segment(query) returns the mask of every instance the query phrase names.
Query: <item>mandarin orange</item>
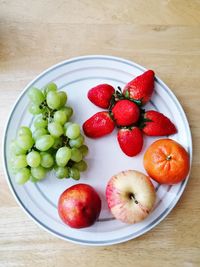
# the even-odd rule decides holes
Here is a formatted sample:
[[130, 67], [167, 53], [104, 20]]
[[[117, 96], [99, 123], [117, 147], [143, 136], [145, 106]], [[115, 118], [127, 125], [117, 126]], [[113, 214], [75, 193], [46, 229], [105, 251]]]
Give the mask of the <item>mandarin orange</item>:
[[189, 172], [190, 164], [189, 159], [189, 155], [182, 145], [175, 141], [170, 139], [160, 139], [151, 144], [144, 154], [144, 167], [150, 177], [156, 181], [161, 184], [174, 184], [178, 183], [186, 178]]

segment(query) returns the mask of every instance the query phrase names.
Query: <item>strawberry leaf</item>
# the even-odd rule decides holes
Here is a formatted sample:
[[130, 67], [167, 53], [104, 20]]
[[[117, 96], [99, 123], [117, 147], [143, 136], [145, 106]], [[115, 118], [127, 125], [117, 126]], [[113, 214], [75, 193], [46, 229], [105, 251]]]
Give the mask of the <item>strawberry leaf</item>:
[[128, 90], [126, 90], [124, 95], [125, 97], [125, 99], [126, 97], [128, 100], [130, 95]]
[[147, 118], [143, 118], [145, 117], [143, 115], [138, 122], [138, 126], [141, 130], [142, 129], [146, 126], [146, 122], [152, 122], [152, 120]]
[[128, 99], [133, 102], [140, 107], [141, 105], [142, 107], [142, 100], [138, 100], [130, 98]]
[[152, 122], [152, 120], [148, 118], [145, 118], [145, 109], [142, 109], [140, 106], [140, 117], [137, 123], [136, 122], [136, 126], [137, 126], [141, 129], [143, 129], [146, 125], [147, 122]]
[[144, 118], [143, 121], [146, 122], [152, 122], [152, 120], [148, 118]]
[[109, 115], [111, 119], [115, 122], [115, 119], [111, 110], [109, 110]]
[[112, 95], [112, 96], [108, 110], [111, 114], [111, 111], [116, 102], [115, 98], [115, 94]]
[[120, 94], [122, 94], [122, 90], [120, 86], [119, 87], [118, 85], [117, 90]]

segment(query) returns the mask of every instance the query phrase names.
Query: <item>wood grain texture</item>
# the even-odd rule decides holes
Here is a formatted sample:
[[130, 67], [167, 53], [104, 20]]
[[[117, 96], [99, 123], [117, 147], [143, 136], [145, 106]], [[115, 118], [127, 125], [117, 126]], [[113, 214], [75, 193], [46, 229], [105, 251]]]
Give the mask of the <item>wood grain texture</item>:
[[164, 221], [148, 233], [134, 240], [121, 244], [108, 247], [85, 247], [69, 243], [52, 236], [41, 229], [19, 208], [8, 188], [2, 166], [0, 164], [0, 267], [65, 266], [95, 267], [106, 266], [135, 266], [148, 267], [154, 266], [195, 267], [200, 266], [200, 186], [199, 171], [200, 131], [199, 116], [200, 92], [199, 88], [200, 80], [200, 1], [174, 0], [165, 0], [161, 1], [149, 0], [144, 1], [136, 0], [110, 0], [106, 1], [94, 0], [71, 1], [55, 0], [18, 0], [12, 1], [0, 0], [0, 112], [1, 116], [0, 125], [0, 133], [1, 137], [9, 113], [16, 99], [25, 85], [46, 68], [58, 62], [75, 56], [91, 54], [105, 54], [123, 57], [134, 61], [148, 68], [154, 69], [157, 74], [174, 92], [183, 106], [189, 121], [193, 139], [193, 164], [190, 179], [184, 193], [177, 205]]

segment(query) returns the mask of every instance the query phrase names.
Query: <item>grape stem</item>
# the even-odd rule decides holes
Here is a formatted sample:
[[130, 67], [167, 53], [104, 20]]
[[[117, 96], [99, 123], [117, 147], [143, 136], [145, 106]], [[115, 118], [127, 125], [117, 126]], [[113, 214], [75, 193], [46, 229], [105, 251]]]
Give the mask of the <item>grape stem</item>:
[[48, 107], [46, 100], [45, 100], [40, 104], [39, 108], [43, 111], [43, 119], [47, 119], [49, 123], [50, 122], [51, 122], [53, 118], [53, 116], [56, 110], [54, 110]]

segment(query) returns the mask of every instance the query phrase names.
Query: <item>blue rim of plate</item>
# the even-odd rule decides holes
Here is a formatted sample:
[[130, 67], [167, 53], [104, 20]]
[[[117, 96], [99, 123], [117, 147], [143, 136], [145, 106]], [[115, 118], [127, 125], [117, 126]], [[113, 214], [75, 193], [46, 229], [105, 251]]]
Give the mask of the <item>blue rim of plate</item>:
[[[152, 222], [148, 225], [136, 232], [123, 237], [110, 240], [94, 241], [86, 241], [79, 239], [66, 236], [59, 233], [49, 227], [42, 222], [32, 214], [30, 210], [27, 209], [21, 200], [19, 196], [15, 190], [11, 181], [6, 160], [6, 140], [7, 132], [9, 127], [10, 121], [17, 105], [20, 100], [30, 87], [45, 75], [52, 71], [65, 65], [81, 61], [88, 60], [110, 60], [116, 62], [123, 63], [130, 66], [138, 69], [141, 71], [145, 71], [145, 68], [131, 61], [121, 58], [112, 56], [100, 55], [89, 55], [87, 56], [83, 56], [77, 57], [63, 61], [49, 68], [43, 72], [39, 75], [26, 86], [16, 101], [9, 115], [3, 137], [3, 160], [4, 170], [6, 174], [7, 182], [10, 189], [16, 200], [30, 218], [34, 220], [38, 225], [48, 232], [62, 239], [75, 243], [83, 245], [90, 245], [95, 246], [110, 245], [124, 242], [130, 240], [139, 236], [147, 232], [153, 228], [161, 222], [169, 213], [177, 203], [181, 196], [184, 190], [189, 178], [190, 172], [185, 180], [181, 182], [181, 184], [176, 196], [171, 202], [167, 208]], [[156, 82], [161, 86], [173, 101], [180, 113], [186, 127], [188, 140], [189, 145], [188, 150], [190, 157], [190, 167], [191, 169], [192, 157], [192, 140], [188, 122], [184, 111], [182, 107], [174, 94], [167, 86], [166, 84], [162, 82], [159, 78], [155, 77]]]

